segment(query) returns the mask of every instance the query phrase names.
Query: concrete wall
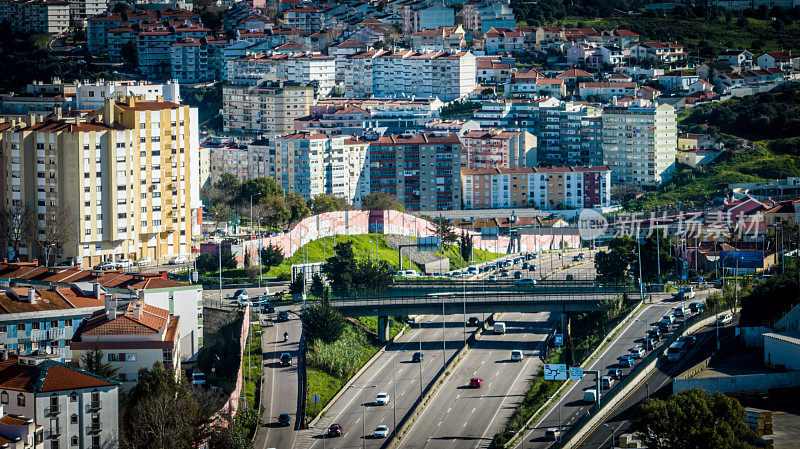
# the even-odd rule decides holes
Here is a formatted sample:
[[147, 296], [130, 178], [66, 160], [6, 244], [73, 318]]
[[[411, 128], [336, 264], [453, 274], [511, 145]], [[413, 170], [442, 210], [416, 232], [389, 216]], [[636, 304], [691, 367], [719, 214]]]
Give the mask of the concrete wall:
[[800, 304], [798, 304], [783, 317], [775, 323], [774, 327], [776, 331], [785, 332], [800, 332]]
[[746, 347], [755, 348], [760, 348], [764, 347], [764, 334], [772, 331], [773, 330], [767, 327], [757, 326], [759, 327], [740, 327], [735, 329], [739, 337]]
[[784, 368], [790, 370], [800, 370], [800, 345], [783, 339], [776, 338], [771, 334], [764, 337], [764, 361], [767, 366], [779, 368]]
[[739, 392], [749, 392], [758, 391], [766, 393], [768, 390], [776, 388], [787, 388], [800, 386], [800, 371], [791, 371], [791, 372], [734, 376], [729, 376], [706, 378], [682, 379], [674, 379], [673, 384], [673, 393], [677, 393], [681, 391], [693, 388], [701, 388], [711, 393], [718, 392], [726, 393]]

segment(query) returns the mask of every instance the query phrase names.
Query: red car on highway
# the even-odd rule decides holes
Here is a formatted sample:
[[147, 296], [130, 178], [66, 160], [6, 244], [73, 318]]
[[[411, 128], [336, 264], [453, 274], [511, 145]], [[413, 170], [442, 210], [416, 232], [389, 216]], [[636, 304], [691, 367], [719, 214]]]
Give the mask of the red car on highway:
[[328, 437], [339, 437], [343, 435], [343, 428], [338, 424], [333, 424], [329, 427], [328, 432]]
[[482, 379], [480, 378], [471, 378], [469, 382], [469, 387], [472, 388], [481, 388], [482, 386]]

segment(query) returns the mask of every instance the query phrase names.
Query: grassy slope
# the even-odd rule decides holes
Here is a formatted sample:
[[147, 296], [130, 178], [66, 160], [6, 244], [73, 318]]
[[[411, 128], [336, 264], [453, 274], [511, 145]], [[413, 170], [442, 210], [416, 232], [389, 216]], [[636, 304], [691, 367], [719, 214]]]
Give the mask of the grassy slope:
[[[690, 50], [698, 48], [702, 40], [719, 52], [727, 48], [743, 48], [755, 52], [800, 49], [800, 23], [796, 22], [786, 26], [780, 31], [776, 31], [767, 20], [749, 19], [746, 27], [740, 28], [734, 19], [727, 24], [722, 17], [714, 18], [677, 18], [673, 17], [655, 18], [642, 17], [596, 18], [572, 17], [559, 22], [560, 24], [576, 26], [580, 21], [584, 26], [604, 29], [627, 28], [642, 35], [647, 40], [676, 40]], [[696, 57], [696, 52], [692, 51], [691, 55]]]

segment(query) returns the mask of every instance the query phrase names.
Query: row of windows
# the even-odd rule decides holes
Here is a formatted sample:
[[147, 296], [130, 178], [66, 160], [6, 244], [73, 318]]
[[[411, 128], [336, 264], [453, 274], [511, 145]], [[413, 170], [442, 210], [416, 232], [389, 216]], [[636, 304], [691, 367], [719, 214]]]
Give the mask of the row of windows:
[[[18, 323], [16, 325], [18, 331], [25, 331], [27, 324], [31, 324], [31, 329], [34, 330], [46, 329], [47, 322], [43, 321], [36, 321], [28, 323]], [[59, 320], [50, 320], [50, 328], [59, 328]], [[72, 327], [73, 323], [73, 319], [64, 319], [64, 327]], [[0, 333], [4, 333], [8, 332], [8, 324], [0, 324]]]

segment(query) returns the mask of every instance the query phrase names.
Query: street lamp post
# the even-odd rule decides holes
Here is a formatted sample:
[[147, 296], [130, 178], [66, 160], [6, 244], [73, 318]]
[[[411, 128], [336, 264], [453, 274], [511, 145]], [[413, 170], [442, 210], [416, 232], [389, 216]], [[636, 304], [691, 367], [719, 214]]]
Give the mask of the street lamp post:
[[215, 243], [217, 243], [218, 249], [218, 260], [219, 264], [218, 268], [219, 288], [219, 302], [221, 308], [222, 306], [222, 278], [221, 274], [222, 268], [222, 249], [221, 245], [222, 241], [219, 237], [215, 237]]
[[611, 443], [610, 448], [612, 449], [614, 448], [614, 444], [615, 430], [613, 427], [608, 424], [603, 424], [603, 426], [608, 427], [611, 431]]
[[420, 393], [420, 397], [422, 397], [423, 391], [422, 363], [424, 358], [422, 350], [422, 321], [420, 321], [419, 326], [419, 335], [418, 333], [419, 340], [419, 352], [420, 356], [419, 363], [419, 377]]
[[443, 364], [443, 373], [446, 368], [446, 342], [445, 338], [446, 330], [445, 307], [445, 300], [444, 302], [445, 297], [442, 295], [442, 330]]
[[[393, 433], [396, 438], [396, 429], [397, 425], [396, 414], [396, 402], [397, 398], [396, 379], [396, 357], [399, 352], [405, 353], [407, 350], [402, 350], [398, 351], [395, 351], [392, 357], [393, 391], [392, 403], [393, 425]], [[383, 350], [386, 352], [386, 349]]]
[[558, 423], [557, 427], [558, 431], [556, 438], [556, 442], [560, 442], [560, 434], [562, 421], [561, 412], [562, 408], [561, 407], [561, 403], [558, 399], [556, 395], [548, 397], [548, 400], [553, 399], [554, 399], [559, 402], [558, 403], [558, 410], [559, 416]]
[[376, 388], [378, 385], [362, 386], [358, 386], [350, 385], [350, 388], [356, 388], [361, 390], [361, 399], [362, 405], [361, 403], [362, 413], [362, 449], [365, 448], [366, 431], [365, 420], [365, 409], [364, 390], [367, 388]]

